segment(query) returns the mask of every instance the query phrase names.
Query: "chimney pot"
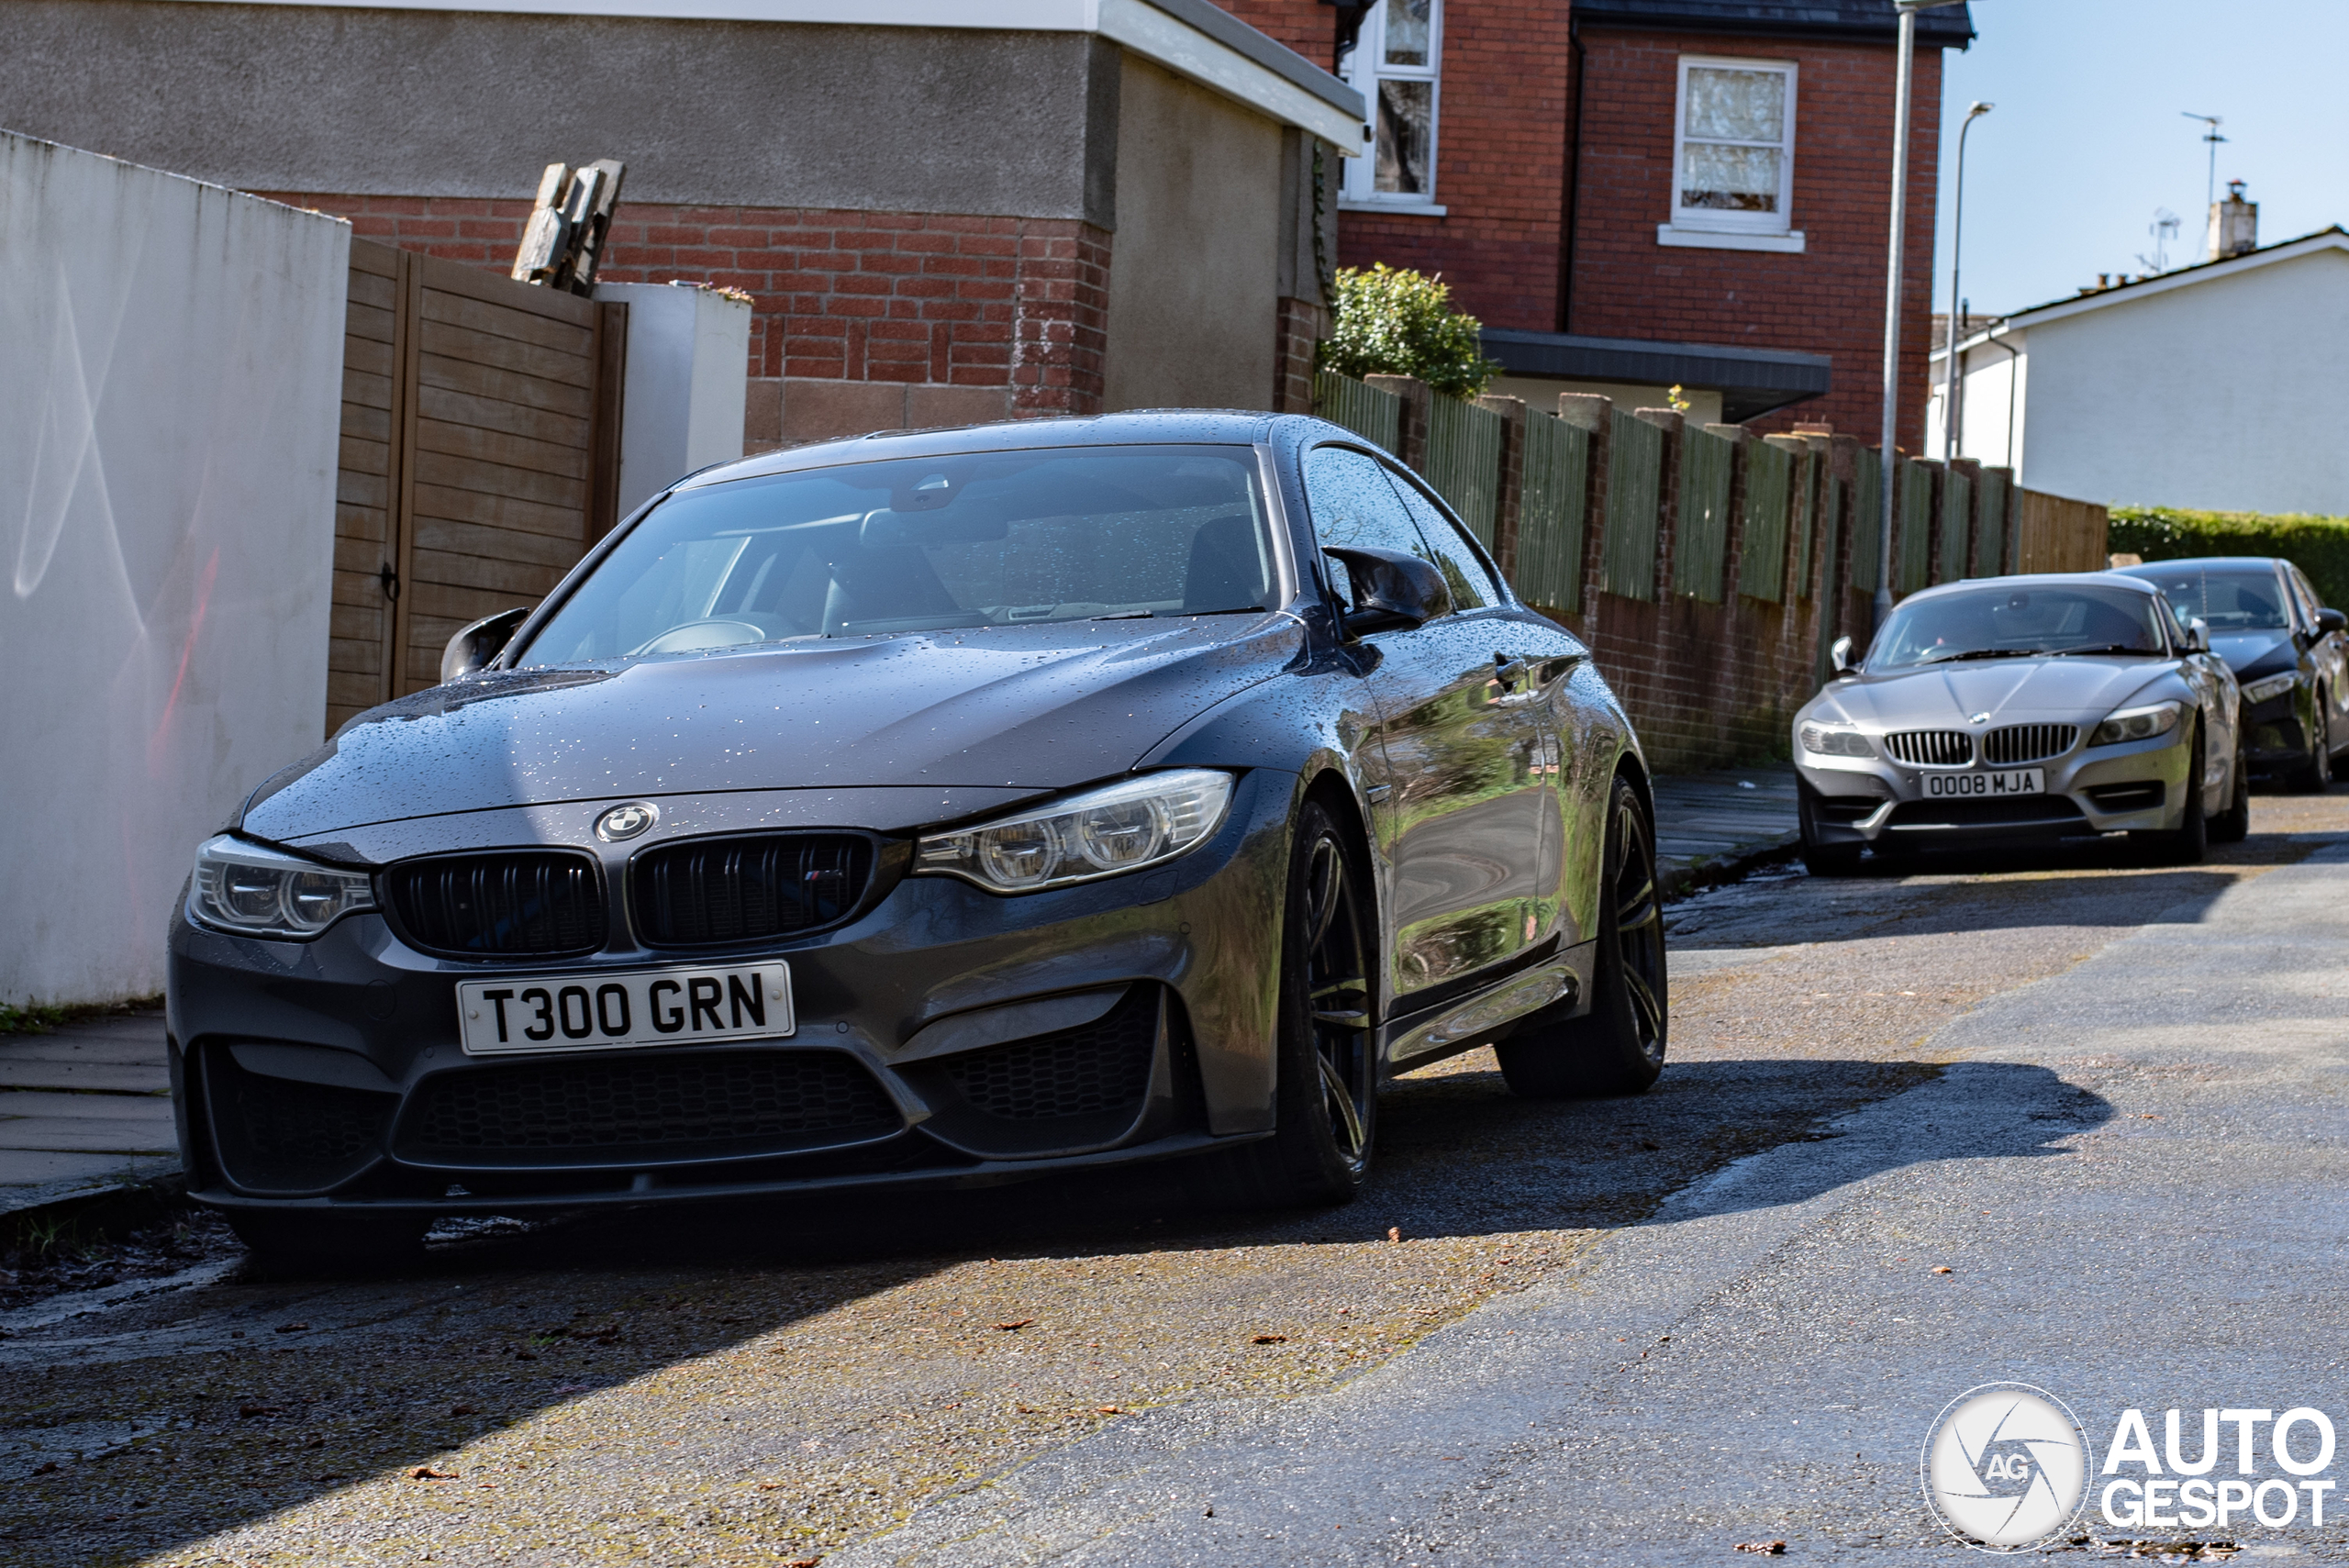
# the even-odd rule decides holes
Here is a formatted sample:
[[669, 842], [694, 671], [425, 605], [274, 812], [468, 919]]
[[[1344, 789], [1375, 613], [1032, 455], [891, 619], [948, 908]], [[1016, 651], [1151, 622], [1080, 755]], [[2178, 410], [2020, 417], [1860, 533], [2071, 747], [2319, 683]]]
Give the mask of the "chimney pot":
[[2244, 254], [2256, 249], [2257, 205], [2244, 199], [2245, 182], [2233, 179], [2227, 183], [2228, 197], [2212, 205], [2210, 211], [2209, 253], [2211, 260], [2221, 260]]

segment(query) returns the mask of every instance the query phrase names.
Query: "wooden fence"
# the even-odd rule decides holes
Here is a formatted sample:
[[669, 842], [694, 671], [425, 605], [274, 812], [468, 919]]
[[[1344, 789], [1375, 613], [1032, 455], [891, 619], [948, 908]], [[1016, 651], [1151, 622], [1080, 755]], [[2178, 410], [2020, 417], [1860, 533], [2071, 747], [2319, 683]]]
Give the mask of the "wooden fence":
[[[2104, 558], [2104, 509], [2015, 490], [2007, 471], [1896, 457], [1892, 465], [1849, 437], [1776, 436], [1756, 439], [1739, 426], [1690, 426], [1670, 410], [1623, 411], [1604, 398], [1564, 394], [1557, 415], [1492, 396], [1471, 403], [1434, 395], [1408, 378], [1379, 377], [1374, 386], [1324, 372], [1316, 380], [1316, 411], [1415, 463], [1508, 571], [1521, 596], [1555, 615], [1592, 644], [1662, 765], [1701, 765], [1784, 747], [1778, 718], [1828, 677], [1832, 639], [1869, 635], [1872, 596], [1887, 571], [1896, 598], [1956, 577], [2100, 568]], [[1895, 485], [1891, 559], [1881, 562], [1883, 485]]]
[[473, 267], [353, 239], [347, 321], [327, 732], [373, 704], [436, 684], [442, 646], [468, 620], [543, 596], [615, 521], [626, 307], [515, 283]]

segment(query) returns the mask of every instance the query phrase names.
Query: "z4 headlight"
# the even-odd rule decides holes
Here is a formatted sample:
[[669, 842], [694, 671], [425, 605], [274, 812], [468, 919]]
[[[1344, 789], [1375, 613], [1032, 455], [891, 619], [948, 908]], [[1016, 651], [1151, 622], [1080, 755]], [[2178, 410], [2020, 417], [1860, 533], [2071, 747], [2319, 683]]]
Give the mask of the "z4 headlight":
[[191, 903], [194, 914], [204, 923], [239, 934], [302, 939], [315, 937], [346, 913], [375, 908], [371, 874], [331, 867], [221, 835], [206, 841], [196, 852]]
[[2097, 726], [2088, 741], [2090, 747], [2110, 745], [2147, 740], [2167, 733], [2177, 725], [2184, 705], [2172, 701], [2143, 707], [2116, 712]]
[[2241, 688], [2240, 700], [2246, 705], [2260, 704], [2290, 692], [2300, 683], [2300, 677], [2297, 672], [2288, 672], [2243, 684]]
[[959, 876], [994, 893], [1025, 893], [1113, 875], [1174, 859], [1210, 836], [1225, 817], [1234, 786], [1231, 775], [1206, 769], [1149, 774], [1089, 791], [973, 828], [923, 837], [917, 847], [916, 873]]
[[1799, 732], [1804, 751], [1816, 754], [1871, 758], [1876, 753], [1869, 740], [1856, 729], [1824, 727], [1817, 724], [1804, 724]]

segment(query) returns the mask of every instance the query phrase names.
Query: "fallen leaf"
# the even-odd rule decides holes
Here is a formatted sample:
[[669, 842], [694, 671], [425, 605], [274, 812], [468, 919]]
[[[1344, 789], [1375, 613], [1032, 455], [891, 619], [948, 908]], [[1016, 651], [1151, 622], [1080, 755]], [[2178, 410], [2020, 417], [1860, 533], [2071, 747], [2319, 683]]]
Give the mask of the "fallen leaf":
[[1932, 1272], [1937, 1274], [1947, 1275], [1954, 1273], [1954, 1270], [1950, 1266], [1943, 1265], [1934, 1267]]
[[278, 1415], [283, 1413], [282, 1407], [256, 1403], [249, 1403], [239, 1407], [239, 1414], [240, 1418], [262, 1418]]
[[451, 1406], [450, 1416], [458, 1417], [478, 1414], [477, 1408], [470, 1404], [460, 1403]]
[[1100, 1407], [1097, 1407], [1096, 1413], [1110, 1415], [1124, 1413], [1119, 1407], [1112, 1405], [1106, 1405]]
[[784, 1564], [782, 1568], [818, 1568], [822, 1561], [820, 1557], [811, 1557], [790, 1560]]
[[1641, 1140], [1638, 1146], [1643, 1151], [1661, 1151], [1661, 1144], [1652, 1140]]
[[60, 1469], [59, 1463], [54, 1461], [48, 1461], [34, 1468], [31, 1473], [38, 1475], [57, 1473]]
[[460, 1478], [459, 1473], [440, 1471], [428, 1464], [416, 1466], [409, 1473], [408, 1479], [422, 1481], [435, 1481], [452, 1480]]
[[999, 1322], [994, 1326], [999, 1330], [1015, 1331], [1030, 1325], [1036, 1320], [1031, 1318]]
[[1762, 1555], [1786, 1555], [1787, 1544], [1782, 1539], [1767, 1541], [1753, 1541], [1737, 1543], [1733, 1548], [1736, 1551]]
[[1287, 1336], [1279, 1334], [1260, 1334], [1253, 1337], [1252, 1342], [1260, 1345], [1269, 1345], [1287, 1342]]
[[310, 1326], [306, 1322], [291, 1322], [277, 1326], [275, 1331], [279, 1333], [290, 1333], [306, 1331]]
[[1387, 1240], [1391, 1242], [1398, 1243], [1403, 1240], [1398, 1227], [1390, 1227], [1387, 1235]]
[[515, 1351], [514, 1359], [519, 1362], [534, 1362], [539, 1359], [536, 1353], [527, 1349], [520, 1349]]
[[769, 1482], [758, 1484], [758, 1489], [763, 1492], [781, 1489], [785, 1484], [780, 1482]]

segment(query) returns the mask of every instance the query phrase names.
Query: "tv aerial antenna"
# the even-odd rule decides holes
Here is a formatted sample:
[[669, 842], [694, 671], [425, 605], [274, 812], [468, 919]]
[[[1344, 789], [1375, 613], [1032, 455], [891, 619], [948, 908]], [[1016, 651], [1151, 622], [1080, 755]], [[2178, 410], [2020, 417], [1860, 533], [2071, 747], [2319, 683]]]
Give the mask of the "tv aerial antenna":
[[2150, 273], [2158, 274], [2167, 270], [2166, 245], [2176, 239], [2182, 229], [2182, 218], [2165, 208], [2157, 208], [2147, 232], [2155, 239], [2152, 255], [2138, 253], [2136, 259]]
[[2219, 128], [2223, 123], [2221, 117], [2197, 114], [2190, 111], [2181, 111], [2183, 117], [2204, 123], [2206, 129], [2201, 139], [2209, 147], [2209, 168], [2206, 184], [2206, 206], [2215, 203], [2215, 161], [2218, 145], [2230, 140], [2219, 133]]

